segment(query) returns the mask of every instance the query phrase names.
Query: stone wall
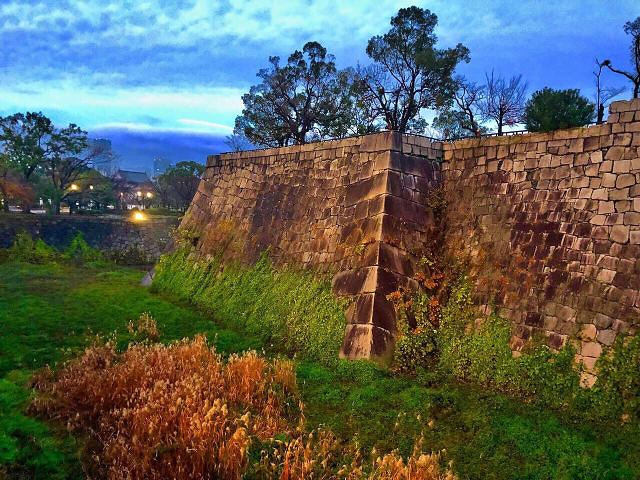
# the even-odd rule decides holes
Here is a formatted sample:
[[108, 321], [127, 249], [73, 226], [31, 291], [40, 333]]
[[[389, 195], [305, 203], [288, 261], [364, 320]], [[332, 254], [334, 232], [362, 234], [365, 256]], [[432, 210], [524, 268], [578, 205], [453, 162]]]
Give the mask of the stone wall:
[[469, 260], [476, 285], [477, 301], [488, 308], [492, 303], [514, 324], [513, 349], [517, 351], [531, 335], [544, 334], [552, 347], [558, 348], [571, 338], [576, 343], [586, 368], [585, 383], [592, 384], [594, 363], [604, 348], [611, 345], [619, 332], [634, 332], [640, 324], [640, 100], [612, 103], [607, 124], [547, 133], [465, 140], [444, 145], [443, 179], [448, 203], [445, 247], [449, 253]]
[[[389, 132], [305, 145], [210, 156], [203, 180], [181, 227], [191, 231], [195, 248], [201, 255], [218, 255], [251, 263], [267, 248], [276, 264], [304, 266], [333, 274], [334, 292], [352, 297], [342, 355], [352, 358], [388, 355], [395, 333], [395, 313], [385, 295], [399, 287], [416, 287], [412, 278], [417, 258], [439, 246], [440, 253], [469, 261], [478, 304], [487, 314], [494, 306], [514, 324], [513, 349], [517, 352], [531, 336], [542, 335], [553, 348], [559, 348], [568, 340], [576, 342], [587, 371], [586, 383], [593, 382], [593, 364], [604, 348], [611, 345], [619, 332], [635, 332], [640, 322], [640, 100], [613, 103], [607, 124], [555, 132], [464, 140], [444, 144], [420, 137]], [[443, 185], [447, 204], [442, 228], [437, 228], [426, 197], [436, 185]]]
[[123, 218], [74, 215], [55, 216], [11, 213], [12, 214], [0, 214], [0, 248], [5, 248], [11, 245], [16, 234], [22, 231], [28, 232], [35, 238], [42, 238], [46, 243], [59, 249], [66, 248], [79, 231], [90, 245], [103, 251], [110, 255], [122, 255], [133, 252], [148, 263], [154, 263], [165, 250], [171, 237], [171, 232], [178, 224], [178, 217], [153, 217], [141, 222], [133, 222]]
[[425, 195], [439, 179], [438, 163], [442, 151], [441, 144], [419, 137], [385, 132], [378, 134], [296, 146], [209, 156], [204, 177], [180, 228], [189, 231], [196, 249], [201, 255], [217, 255], [247, 262], [255, 261], [260, 253], [269, 249], [271, 259], [278, 265], [297, 265], [332, 274], [334, 293], [353, 298], [347, 313], [348, 324], [341, 354], [349, 358], [383, 356], [389, 353], [395, 331], [395, 312], [385, 295], [401, 286], [413, 283], [413, 261], [426, 247], [425, 239], [435, 238], [433, 217], [425, 205]]

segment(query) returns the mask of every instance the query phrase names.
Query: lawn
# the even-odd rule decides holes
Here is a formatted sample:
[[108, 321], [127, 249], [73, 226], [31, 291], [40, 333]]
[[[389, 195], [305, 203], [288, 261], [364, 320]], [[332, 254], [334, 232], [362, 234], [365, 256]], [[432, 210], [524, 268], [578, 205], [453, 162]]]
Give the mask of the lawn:
[[[395, 376], [366, 362], [341, 362], [331, 369], [309, 361], [298, 361], [297, 373], [309, 429], [321, 424], [327, 426], [343, 439], [355, 438], [365, 451], [375, 448], [379, 452], [398, 448], [402, 454], [409, 454], [416, 437], [423, 433], [427, 448], [445, 451], [444, 458], [451, 461], [461, 479], [552, 478], [564, 479], [635, 478], [640, 477], [640, 440], [621, 429], [595, 429], [576, 418], [468, 386], [440, 382], [426, 376], [415, 378]], [[278, 354], [271, 345], [265, 345], [256, 337], [217, 326], [214, 319], [191, 306], [139, 286], [143, 271], [113, 266], [94, 267], [51, 263], [40, 265], [13, 262], [0, 263], [0, 468], [0, 478], [83, 478], [81, 459], [84, 453], [82, 440], [71, 437], [62, 426], [27, 416], [26, 411], [32, 394], [28, 386], [30, 375], [47, 364], [53, 366], [81, 351], [96, 334], [114, 335], [123, 348], [131, 338], [126, 328], [129, 320], [136, 318], [143, 312], [150, 312], [157, 321], [163, 342], [203, 333], [223, 353], [268, 347], [267, 354]]]

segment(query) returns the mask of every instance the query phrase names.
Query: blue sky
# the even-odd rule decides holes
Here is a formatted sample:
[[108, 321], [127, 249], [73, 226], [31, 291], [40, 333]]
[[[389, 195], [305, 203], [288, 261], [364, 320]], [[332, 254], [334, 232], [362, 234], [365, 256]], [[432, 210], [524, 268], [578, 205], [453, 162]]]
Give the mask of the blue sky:
[[[385, 0], [218, 1], [214, 0], [170, 1], [104, 1], [87, 2], [75, 0], [38, 1], [4, 0], [0, 6], [0, 114], [4, 115], [18, 111], [40, 110], [58, 123], [76, 122], [93, 136], [111, 137], [123, 167], [145, 169], [155, 155], [162, 155], [174, 161], [189, 159], [204, 161], [206, 154], [225, 150], [222, 140], [231, 130], [235, 116], [242, 110], [241, 96], [255, 81], [255, 72], [266, 64], [269, 55], [286, 56], [309, 40], [319, 40], [336, 58], [339, 66], [368, 63], [364, 50], [368, 39], [389, 29], [389, 19], [401, 7], [414, 4], [431, 9], [440, 18], [437, 31], [442, 47], [461, 42], [471, 50], [471, 63], [458, 69], [471, 79], [481, 81], [489, 69], [507, 75], [522, 73], [529, 83], [530, 91], [547, 86], [558, 88], [579, 88], [589, 97], [593, 92], [593, 58], [610, 58], [618, 65], [628, 67], [628, 39], [621, 28], [625, 21], [640, 15], [638, 0], [584, 1], [437, 1], [409, 2]], [[612, 85], [624, 85], [624, 80], [608, 74], [606, 81]]]

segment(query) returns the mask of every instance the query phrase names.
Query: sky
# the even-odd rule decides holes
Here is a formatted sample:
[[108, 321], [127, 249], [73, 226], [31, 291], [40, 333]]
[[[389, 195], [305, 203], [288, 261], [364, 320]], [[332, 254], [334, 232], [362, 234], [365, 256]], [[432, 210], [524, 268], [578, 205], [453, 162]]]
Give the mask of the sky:
[[[267, 65], [269, 55], [278, 55], [283, 59], [310, 40], [320, 41], [335, 57], [339, 67], [369, 63], [365, 51], [368, 39], [389, 29], [389, 20], [402, 6], [417, 5], [438, 14], [438, 46], [449, 47], [461, 42], [471, 50], [471, 61], [457, 70], [471, 80], [482, 81], [486, 72], [493, 70], [504, 75], [523, 74], [531, 92], [548, 85], [554, 88], [579, 88], [587, 97], [593, 94], [594, 57], [611, 59], [616, 66], [629, 68], [628, 39], [622, 29], [624, 22], [640, 15], [638, 0], [515, 1], [445, 0], [424, 1], [360, 0], [220, 1], [216, 0], [100, 1], [59, 0], [49, 1], [2, 0], [0, 7], [0, 116], [22, 111], [41, 111], [59, 125], [75, 122], [93, 137], [110, 138], [122, 168], [148, 170], [154, 157], [161, 156], [175, 162], [183, 160], [206, 161], [206, 155], [226, 150], [223, 137], [231, 133], [235, 117], [242, 111], [242, 96], [256, 80], [256, 72]], [[605, 83], [614, 86], [625, 85], [625, 79], [606, 73]]]

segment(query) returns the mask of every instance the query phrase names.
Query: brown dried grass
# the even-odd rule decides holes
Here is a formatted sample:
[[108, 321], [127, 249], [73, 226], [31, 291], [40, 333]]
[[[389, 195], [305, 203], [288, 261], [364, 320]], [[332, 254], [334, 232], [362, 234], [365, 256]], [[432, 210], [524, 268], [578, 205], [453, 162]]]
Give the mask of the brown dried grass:
[[33, 406], [36, 410], [67, 422], [68, 428], [88, 434], [95, 449], [88, 456], [89, 469], [99, 472], [99, 476], [114, 479], [216, 478], [239, 479], [247, 468], [247, 451], [252, 438], [268, 439], [279, 433], [291, 431], [292, 420], [300, 416], [292, 363], [282, 360], [270, 363], [253, 352], [231, 356], [226, 362], [208, 345], [204, 337], [199, 336], [192, 340], [186, 340], [166, 346], [161, 345], [133, 344], [124, 353], [117, 353], [112, 343], [96, 344], [86, 350], [82, 356], [70, 362], [56, 375], [51, 375], [48, 381], [39, 380], [39, 386], [44, 394]]
[[287, 442], [276, 442], [270, 451], [264, 450], [258, 469], [259, 476], [266, 478], [277, 478], [281, 480], [340, 480], [457, 480], [451, 469], [441, 469], [440, 454], [425, 454], [422, 450], [422, 440], [416, 442], [413, 453], [406, 460], [396, 451], [377, 457], [373, 451], [371, 463], [365, 463], [357, 446], [353, 444], [343, 445], [329, 430], [319, 429], [305, 437], [299, 436]]
[[[130, 479], [241, 479], [247, 472], [254, 478], [289, 480], [307, 479], [434, 480], [455, 480], [450, 470], [441, 471], [439, 455], [422, 453], [422, 442], [417, 442], [413, 454], [405, 461], [396, 451], [365, 462], [357, 445], [340, 442], [329, 430], [320, 429], [309, 434], [304, 434], [304, 417], [297, 390], [294, 364], [281, 358], [269, 361], [253, 352], [230, 356], [226, 361], [209, 346], [203, 336], [167, 345], [143, 343], [132, 344], [122, 353], [117, 352], [113, 342], [96, 342], [78, 358], [69, 362], [56, 374], [46, 369], [34, 378], [33, 384], [41, 393], [31, 406], [34, 411], [66, 422], [68, 430], [86, 435], [85, 470], [89, 478]], [[259, 461], [249, 466], [248, 451], [253, 441], [263, 445]], [[144, 331], [147, 337], [156, 335], [155, 323], [144, 317], [136, 330]], [[290, 440], [282, 441], [273, 439], [284, 434]]]

